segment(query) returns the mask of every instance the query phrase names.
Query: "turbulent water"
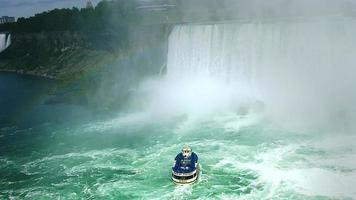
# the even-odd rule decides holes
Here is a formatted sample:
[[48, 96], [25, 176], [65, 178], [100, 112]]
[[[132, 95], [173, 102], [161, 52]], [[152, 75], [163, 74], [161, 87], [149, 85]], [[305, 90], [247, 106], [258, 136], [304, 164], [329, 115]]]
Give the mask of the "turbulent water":
[[[98, 117], [83, 108], [60, 105], [43, 105], [44, 97], [38, 98], [40, 91], [36, 89], [26, 95], [22, 95], [22, 99], [33, 99], [32, 106], [21, 110], [21, 119], [12, 114], [11, 121], [4, 120], [0, 133], [0, 199], [43, 199], [352, 199], [356, 198], [356, 137], [353, 133], [354, 93], [352, 89], [354, 77], [351, 70], [353, 66], [356, 27], [354, 20], [337, 18], [294, 22], [176, 26], [170, 36], [167, 69], [167, 74], [157, 79], [145, 81], [137, 91], [134, 101], [141, 105], [133, 112]], [[202, 174], [197, 184], [186, 186], [175, 186], [170, 179], [170, 167], [175, 156], [184, 144], [189, 144], [198, 155], [202, 168]], [[2, 74], [0, 81], [2, 86], [12, 80], [12, 85], [16, 85], [26, 91], [28, 86], [45, 85], [32, 80], [33, 84], [23, 83], [30, 80], [23, 77], [9, 77]], [[8, 105], [25, 104], [13, 102], [13, 93], [6, 87], [0, 87]], [[61, 111], [60, 115], [52, 115]]]

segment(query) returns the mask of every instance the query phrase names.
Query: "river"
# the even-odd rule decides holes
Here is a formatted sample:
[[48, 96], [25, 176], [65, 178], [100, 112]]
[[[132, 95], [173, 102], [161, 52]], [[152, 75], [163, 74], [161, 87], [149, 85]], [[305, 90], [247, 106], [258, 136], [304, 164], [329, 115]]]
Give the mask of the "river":
[[[162, 117], [146, 112], [118, 113], [113, 117], [92, 117], [91, 112], [79, 107], [62, 105], [46, 105], [47, 94], [53, 83], [39, 78], [9, 74], [0, 74], [1, 105], [0, 156], [0, 199], [7, 199], [349, 199], [356, 198], [355, 186], [356, 182], [356, 153], [355, 136], [350, 134], [329, 134], [318, 132], [295, 131], [283, 128], [258, 113], [242, 114], [235, 113], [212, 115], [207, 118], [197, 118], [184, 115], [173, 117]], [[170, 179], [170, 169], [174, 158], [184, 144], [189, 144], [198, 155], [202, 168], [202, 174], [197, 184], [186, 186], [175, 186]]]

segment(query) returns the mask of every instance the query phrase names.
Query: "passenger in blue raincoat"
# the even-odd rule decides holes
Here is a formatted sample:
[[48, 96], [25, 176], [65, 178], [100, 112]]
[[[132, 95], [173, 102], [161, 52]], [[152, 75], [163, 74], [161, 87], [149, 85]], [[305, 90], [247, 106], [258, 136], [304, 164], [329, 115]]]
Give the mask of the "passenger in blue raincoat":
[[189, 146], [185, 146], [184, 148], [183, 146], [182, 152], [177, 155], [175, 159], [175, 162], [172, 168], [174, 172], [181, 173], [187, 173], [192, 172], [197, 169], [198, 159], [197, 153], [196, 155]]

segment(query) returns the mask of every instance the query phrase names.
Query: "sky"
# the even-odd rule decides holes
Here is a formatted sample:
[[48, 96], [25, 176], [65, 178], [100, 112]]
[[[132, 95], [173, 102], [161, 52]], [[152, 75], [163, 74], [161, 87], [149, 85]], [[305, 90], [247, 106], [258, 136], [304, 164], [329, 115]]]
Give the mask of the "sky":
[[[86, 4], [86, 0], [0, 0], [0, 16], [13, 16], [17, 18], [20, 17], [27, 17], [32, 16], [37, 13], [40, 13], [44, 11], [51, 10], [55, 8], [71, 8], [75, 6], [76, 7], [81, 8], [85, 6]], [[94, 6], [95, 5], [101, 0], [99, 0], [91, 0]]]
[[[71, 8], [74, 6], [80, 8], [84, 7], [86, 4], [86, 0], [0, 0], [0, 16], [13, 16], [17, 18], [20, 17], [26, 17], [33, 16], [34, 14], [49, 10], [56, 8]], [[236, 3], [240, 7], [245, 7], [241, 10], [245, 10], [249, 13], [250, 12], [246, 7], [246, 3], [254, 8], [258, 6], [258, 7], [262, 7], [266, 4], [271, 4], [272, 8], [277, 9], [281, 9], [280, 6], [284, 6], [289, 5], [289, 8], [283, 8], [282, 11], [287, 9], [286, 13], [290, 11], [290, 9], [298, 10], [298, 7], [302, 6], [305, 11], [311, 10], [311, 12], [315, 12], [315, 9], [323, 10], [324, 9], [328, 9], [341, 10], [340, 5], [344, 9], [353, 9], [356, 13], [356, 0], [227, 0], [227, 2], [232, 2]], [[94, 6], [95, 5], [102, 0], [91, 0]], [[141, 0], [150, 2], [151, 0]]]

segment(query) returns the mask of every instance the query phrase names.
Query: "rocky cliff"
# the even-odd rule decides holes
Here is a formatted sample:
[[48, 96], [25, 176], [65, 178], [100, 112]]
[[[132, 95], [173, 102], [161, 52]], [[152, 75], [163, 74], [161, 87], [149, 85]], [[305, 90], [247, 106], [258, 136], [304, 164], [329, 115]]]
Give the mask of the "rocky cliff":
[[148, 77], [158, 75], [160, 71], [165, 67], [168, 37], [170, 31], [170, 27], [165, 25], [158, 25], [154, 26], [142, 26], [130, 28], [129, 34], [129, 39], [122, 40], [113, 33], [77, 32], [50, 32], [13, 34], [12, 45], [0, 54], [0, 71], [7, 71], [25, 74], [40, 76], [57, 80], [56, 87], [49, 92], [54, 96], [46, 103], [72, 103], [91, 106], [103, 110], [118, 108], [128, 99], [131, 90], [139, 81]]

